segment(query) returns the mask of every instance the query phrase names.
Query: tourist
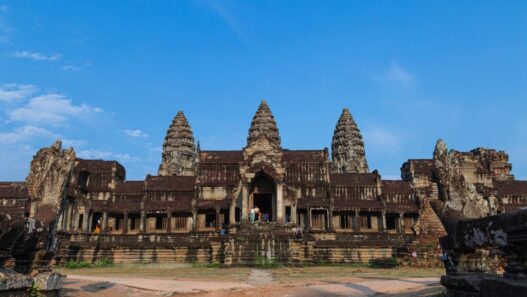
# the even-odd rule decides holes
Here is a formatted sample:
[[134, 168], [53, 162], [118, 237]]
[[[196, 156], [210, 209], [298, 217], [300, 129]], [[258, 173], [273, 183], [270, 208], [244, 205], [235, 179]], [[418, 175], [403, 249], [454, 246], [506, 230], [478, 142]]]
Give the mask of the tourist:
[[296, 239], [302, 239], [303, 237], [302, 229], [300, 226], [298, 229], [297, 227], [296, 235]]
[[411, 256], [412, 254], [412, 261], [416, 263], [417, 261], [417, 253], [415, 249], [413, 250]]
[[264, 213], [263, 216], [263, 221], [265, 222], [269, 222], [269, 214], [268, 213]]
[[255, 206], [254, 208], [255, 212], [255, 217], [257, 222], [261, 221], [260, 220], [260, 211], [258, 207], [259, 206]]
[[220, 236], [224, 236], [226, 233], [225, 224], [223, 223], [222, 222], [220, 232]]
[[250, 210], [250, 223], [253, 224], [254, 224], [255, 216], [255, 209], [253, 206]]

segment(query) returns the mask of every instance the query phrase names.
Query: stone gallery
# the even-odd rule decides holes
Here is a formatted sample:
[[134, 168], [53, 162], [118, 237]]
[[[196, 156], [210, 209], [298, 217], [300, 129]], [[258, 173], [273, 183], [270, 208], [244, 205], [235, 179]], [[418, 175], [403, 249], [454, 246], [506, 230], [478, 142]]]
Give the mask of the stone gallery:
[[[195, 141], [191, 127], [182, 111], [178, 112], [167, 131], [158, 175], [146, 175], [145, 180], [127, 181], [125, 168], [116, 161], [78, 159], [72, 149], [63, 150], [59, 141], [49, 148], [42, 148], [34, 157], [26, 182], [0, 182], [0, 218], [3, 225], [0, 235], [0, 264], [17, 268], [23, 272], [30, 271], [37, 250], [54, 250], [51, 262], [90, 261], [107, 258], [116, 263], [186, 262], [217, 263], [228, 265], [249, 265], [262, 258], [292, 264], [328, 262], [342, 263], [370, 261], [377, 258], [399, 257], [403, 259], [417, 256], [424, 261], [437, 261], [439, 237], [446, 235], [450, 223], [463, 218], [482, 218], [490, 215], [513, 212], [527, 205], [527, 181], [514, 180], [506, 152], [478, 147], [468, 152], [449, 150], [443, 140], [438, 140], [430, 159], [409, 159], [401, 165], [401, 180], [384, 180], [377, 170], [370, 171], [360, 130], [348, 109], [344, 109], [336, 124], [331, 145], [331, 155], [327, 148], [315, 150], [291, 150], [282, 147], [278, 126], [268, 105], [264, 100], [257, 109], [249, 128], [246, 146], [240, 150], [222, 151], [202, 149]], [[34, 219], [49, 225], [56, 237], [46, 239], [48, 247], [36, 246], [34, 250], [17, 253], [13, 250], [22, 239], [7, 231], [14, 221]]]

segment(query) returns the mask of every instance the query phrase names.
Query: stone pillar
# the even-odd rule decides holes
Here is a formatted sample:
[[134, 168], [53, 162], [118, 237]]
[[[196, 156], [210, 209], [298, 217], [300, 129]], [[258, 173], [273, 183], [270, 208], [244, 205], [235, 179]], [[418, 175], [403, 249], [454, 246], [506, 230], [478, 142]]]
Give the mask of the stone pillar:
[[192, 211], [192, 219], [193, 217], [192, 224], [192, 231], [196, 231], [197, 229], [197, 211], [198, 210], [194, 209]]
[[246, 183], [242, 184], [242, 219], [241, 217], [242, 223], [248, 223], [249, 201], [248, 184], [244, 184]]
[[146, 233], [146, 210], [142, 209], [141, 211], [140, 226], [139, 225], [141, 234], [142, 233]]
[[103, 212], [102, 223], [101, 230], [102, 228], [102, 233], [106, 233], [108, 230], [108, 214], [107, 212]]
[[355, 232], [360, 232], [360, 213], [359, 209], [355, 209], [355, 214], [353, 218], [353, 228]]
[[280, 223], [284, 223], [284, 215], [283, 196], [283, 184], [281, 183], [277, 183], [276, 188], [277, 188], [276, 201], [276, 221]]
[[381, 231], [384, 232], [386, 232], [386, 215], [385, 211], [383, 211], [381, 212], [382, 220]]
[[404, 232], [404, 213], [402, 212], [400, 213], [399, 214], [398, 226], [399, 230], [398, 230], [400, 234], [403, 234]]
[[219, 206], [216, 206], [215, 209], [215, 221], [216, 221], [215, 225], [215, 229], [218, 230], [220, 229], [220, 210]]
[[166, 212], [166, 231], [167, 233], [171, 233], [172, 231], [172, 211], [171, 209], [167, 209]]
[[88, 222], [88, 226], [86, 226], [86, 228], [87, 232], [92, 232], [91, 227], [92, 229], [93, 221], [93, 212], [91, 209], [88, 214], [89, 216]]
[[297, 224], [297, 207], [296, 202], [291, 205], [291, 223], [295, 225]]
[[84, 213], [82, 229], [84, 232], [88, 232], [90, 231], [89, 229], [91, 224], [90, 223], [90, 211], [85, 211]]
[[229, 224], [231, 225], [235, 225], [236, 221], [235, 222], [236, 216], [236, 199], [233, 199], [233, 200], [230, 206], [229, 213]]
[[123, 234], [127, 234], [128, 232], [128, 212], [126, 211], [124, 212], [123, 221]]
[[306, 230], [310, 230], [311, 228], [311, 218], [312, 220], [311, 214], [312, 210], [311, 207], [309, 207], [307, 208], [306, 219]]

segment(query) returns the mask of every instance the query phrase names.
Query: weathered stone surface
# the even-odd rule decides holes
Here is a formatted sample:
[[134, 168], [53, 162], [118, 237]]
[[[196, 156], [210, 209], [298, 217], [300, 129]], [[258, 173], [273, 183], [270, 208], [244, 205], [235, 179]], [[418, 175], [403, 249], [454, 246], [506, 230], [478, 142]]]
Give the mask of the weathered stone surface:
[[0, 292], [5, 291], [21, 290], [32, 286], [33, 280], [31, 276], [20, 274], [12, 270], [6, 269], [0, 269]]
[[61, 147], [62, 144], [60, 140], [49, 147], [40, 149], [34, 157], [31, 163], [29, 175], [26, 180], [28, 187], [29, 194], [33, 203], [30, 216], [40, 221], [46, 226], [53, 223], [60, 214], [63, 200], [64, 199], [67, 186], [74, 164], [76, 158], [75, 153], [72, 148], [64, 150]]
[[35, 284], [38, 289], [42, 291], [52, 291], [61, 289], [66, 276], [56, 272], [45, 272], [37, 275], [34, 279]]
[[474, 183], [467, 181], [462, 171], [465, 155], [452, 150], [448, 151], [447, 147], [444, 141], [439, 139], [436, 144], [434, 152], [434, 162], [438, 180], [439, 189], [441, 193], [440, 197], [443, 201], [443, 215], [449, 216], [450, 215], [465, 218], [479, 218], [489, 215], [490, 211], [489, 204], [477, 190]]
[[263, 100], [253, 118], [249, 131], [249, 135], [247, 139], [247, 145], [243, 151], [243, 156], [246, 166], [241, 166], [240, 171], [241, 175], [251, 179], [256, 172], [263, 171], [277, 180], [283, 180], [285, 172], [282, 161], [283, 154], [281, 148], [279, 132], [273, 115], [267, 103]]
[[196, 172], [195, 167], [196, 148], [195, 148], [193, 132], [183, 112], [179, 111], [173, 120], [168, 130], [164, 141], [162, 157], [162, 162], [159, 169], [158, 175], [163, 176], [169, 176], [173, 175], [178, 176], [194, 176]]
[[365, 173], [369, 172], [367, 161], [365, 155], [364, 143], [360, 131], [351, 114], [347, 108], [345, 108], [342, 113], [337, 123], [332, 140], [332, 165], [334, 172], [343, 173]]

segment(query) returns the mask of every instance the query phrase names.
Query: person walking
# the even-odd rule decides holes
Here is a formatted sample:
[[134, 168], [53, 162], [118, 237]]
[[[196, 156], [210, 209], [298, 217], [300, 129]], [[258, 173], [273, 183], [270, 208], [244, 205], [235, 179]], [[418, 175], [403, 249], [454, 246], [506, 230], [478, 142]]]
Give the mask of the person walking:
[[250, 223], [253, 224], [254, 224], [255, 216], [255, 209], [253, 206], [250, 210]]

